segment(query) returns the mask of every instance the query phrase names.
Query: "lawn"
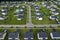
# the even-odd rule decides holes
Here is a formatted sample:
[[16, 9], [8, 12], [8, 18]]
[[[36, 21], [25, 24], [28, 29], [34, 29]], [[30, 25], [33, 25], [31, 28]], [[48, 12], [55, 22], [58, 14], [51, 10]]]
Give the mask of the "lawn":
[[[49, 17], [51, 14], [50, 10], [42, 6], [42, 4], [38, 2], [37, 4], [38, 4], [40, 8], [40, 12], [41, 12], [43, 16], [43, 20], [40, 21], [35, 18], [37, 17], [32, 18], [32, 23], [35, 24], [55, 24], [56, 23], [55, 20], [50, 20]], [[37, 16], [33, 13], [35, 13], [35, 11], [34, 7], [30, 7], [33, 8], [31, 10], [32, 12], [32, 16]]]
[[0, 20], [0, 24], [9, 24], [7, 25], [11, 24], [14, 25], [12, 24], [17, 25], [15, 24], [19, 25], [22, 24], [26, 24], [27, 22], [27, 8], [24, 4], [25, 8], [26, 7], [24, 10], [24, 18], [20, 21], [18, 21], [16, 16], [13, 16], [16, 14], [14, 13], [16, 9], [21, 9], [21, 8], [23, 5], [19, 5], [21, 6], [18, 8], [15, 7], [11, 8], [8, 7], [8, 15], [7, 13], [8, 19], [6, 20]]

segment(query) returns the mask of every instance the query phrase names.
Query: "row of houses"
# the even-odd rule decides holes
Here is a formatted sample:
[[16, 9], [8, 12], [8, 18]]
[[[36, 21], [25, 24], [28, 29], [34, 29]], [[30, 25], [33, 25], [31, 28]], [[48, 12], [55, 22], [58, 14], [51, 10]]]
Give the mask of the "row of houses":
[[38, 20], [43, 20], [42, 13], [40, 11], [40, 7], [36, 4], [34, 5], [36, 17]]
[[16, 9], [15, 13], [17, 14], [17, 20], [22, 20], [24, 16], [24, 12], [25, 6], [21, 6], [23, 7], [20, 9]]
[[60, 6], [60, 1], [53, 1], [56, 5]]
[[[8, 33], [8, 30], [4, 30], [4, 32], [0, 32], [0, 40], [4, 40], [6, 37], [8, 37], [8, 40], [20, 40], [20, 29], [18, 29], [16, 32], [10, 32]], [[38, 38], [38, 40], [48, 40], [48, 37], [49, 37], [48, 34], [45, 30], [45, 29], [41, 29], [41, 32], [37, 33], [37, 38]], [[31, 28], [29, 32], [24, 32], [23, 37], [24, 40], [34, 40], [34, 38], [35, 36], [34, 36], [33, 30]], [[57, 40], [60, 39], [60, 32], [57, 32], [54, 28], [53, 31], [50, 33], [50, 36], [52, 40]], [[5, 35], [8, 35], [8, 36]], [[8, 34], [7, 33], [8, 33]]]
[[47, 2], [43, 2], [42, 4], [43, 6], [48, 8], [50, 10], [51, 14], [51, 16], [49, 18], [52, 20], [56, 20], [57, 22], [59, 17], [57, 16], [60, 14], [57, 10], [59, 9], [55, 8], [55, 5], [49, 4]]
[[0, 3], [0, 6], [3, 7], [19, 7], [21, 5], [18, 3], [7, 3], [9, 4], [4, 3]]
[[0, 12], [1, 16], [0, 14], [0, 20], [4, 20], [7, 19], [7, 15], [6, 17], [7, 13], [7, 8], [3, 7]]

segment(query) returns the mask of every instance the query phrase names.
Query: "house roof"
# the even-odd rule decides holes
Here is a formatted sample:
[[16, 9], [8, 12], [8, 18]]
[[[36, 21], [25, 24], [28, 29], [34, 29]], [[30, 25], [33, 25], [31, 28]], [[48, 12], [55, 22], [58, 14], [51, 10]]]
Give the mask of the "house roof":
[[33, 33], [34, 32], [25, 32], [24, 34], [24, 38], [30, 38], [28, 39], [34, 38]]
[[48, 40], [44, 38], [43, 38], [43, 40]]
[[2, 13], [7, 13], [7, 11], [2, 11]]
[[57, 11], [53, 11], [51, 12], [57, 13]]
[[5, 16], [0, 16], [1, 18], [5, 18]]
[[59, 17], [57, 16], [52, 15], [52, 16], [49, 17], [54, 18], [55, 18], [55, 19]]
[[20, 9], [20, 11], [25, 11], [22, 9]]
[[21, 10], [18, 9], [17, 8], [15, 12], [17, 13]]
[[5, 3], [1, 4], [0, 5], [3, 6], [7, 6], [7, 4], [3, 4]]
[[22, 15], [18, 15], [18, 18], [23, 18], [23, 16]]
[[41, 15], [37, 15], [37, 17], [41, 18], [43, 16]]
[[50, 33], [51, 38], [54, 39], [60, 39], [60, 32], [54, 32]]
[[34, 7], [37, 9], [39, 9], [39, 6], [35, 5]]
[[53, 32], [52, 31], [53, 37], [60, 37], [60, 33], [58, 32]]
[[48, 37], [47, 33], [45, 32], [40, 32], [39, 35], [39, 39], [40, 37], [44, 38]]
[[7, 8], [4, 8], [3, 6], [2, 11], [7, 11]]
[[20, 33], [14, 32], [11, 33], [10, 32], [8, 37], [11, 38], [18, 38], [19, 35], [18, 34]]
[[24, 7], [26, 6], [22, 6], [22, 9], [26, 8]]
[[19, 11], [18, 15], [19, 14], [24, 14], [24, 12], [23, 11]]
[[0, 38], [3, 38], [3, 35], [6, 33], [3, 32], [1, 33], [0, 34]]

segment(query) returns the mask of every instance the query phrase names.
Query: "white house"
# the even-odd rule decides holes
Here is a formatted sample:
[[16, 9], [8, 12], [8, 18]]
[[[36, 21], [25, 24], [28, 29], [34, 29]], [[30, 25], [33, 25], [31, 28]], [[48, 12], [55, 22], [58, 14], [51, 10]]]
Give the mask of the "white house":
[[2, 15], [6, 15], [6, 13], [2, 13]]
[[41, 15], [37, 15], [37, 19], [39, 20], [43, 20], [42, 16]]
[[0, 40], [4, 40], [6, 36], [7, 33], [5, 32], [0, 32]]
[[56, 11], [57, 9], [53, 7], [51, 7], [50, 10], [52, 11]]
[[52, 15], [51, 14], [50, 19], [53, 20], [58, 19], [58, 16]]
[[22, 6], [23, 10], [25, 7], [26, 6]]
[[24, 35], [24, 40], [34, 40], [34, 37], [33, 32], [25, 32]]
[[0, 20], [4, 20], [8, 18], [4, 16], [0, 16]]
[[59, 13], [55, 11], [52, 11], [52, 14], [55, 15], [59, 15]]
[[22, 15], [18, 15], [17, 21], [18, 20], [22, 20], [23, 18], [23, 16]]
[[60, 39], [60, 33], [58, 32], [51, 32], [50, 35], [53, 40], [56, 39], [56, 40]]
[[13, 33], [9, 33], [8, 36], [8, 40], [20, 40], [19, 35], [19, 33], [15, 32], [11, 32]]
[[46, 32], [40, 32], [37, 34], [38, 40], [45, 40], [43, 39], [47, 40], [48, 38], [48, 36]]
[[22, 9], [20, 9], [20, 11], [25, 11]]

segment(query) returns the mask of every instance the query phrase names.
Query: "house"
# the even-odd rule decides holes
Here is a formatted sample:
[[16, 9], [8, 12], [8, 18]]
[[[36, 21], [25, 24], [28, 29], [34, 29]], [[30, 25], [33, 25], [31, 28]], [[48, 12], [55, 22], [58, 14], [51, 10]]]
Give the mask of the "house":
[[56, 4], [59, 2], [55, 1], [53, 2]]
[[15, 4], [15, 8], [16, 6], [18, 9], [19, 5], [20, 4]]
[[48, 38], [48, 36], [46, 32], [40, 31], [42, 32], [40, 32], [37, 34], [38, 40], [47, 40]]
[[55, 20], [59, 18], [58, 16], [52, 15], [50, 17], [51, 20]]
[[20, 10], [18, 9], [16, 9], [15, 13], [19, 13]]
[[43, 7], [46, 7], [47, 6], [47, 2], [42, 2]]
[[32, 5], [35, 5], [35, 2], [31, 2]]
[[5, 8], [3, 7], [1, 11], [2, 11], [2, 15], [6, 15], [7, 13], [7, 8]]
[[57, 5], [60, 5], [60, 1], [55, 1], [56, 6]]
[[42, 15], [37, 15], [37, 19], [39, 20], [43, 20]]
[[36, 15], [40, 15], [42, 13], [36, 13]]
[[4, 40], [6, 36], [6, 34], [7, 34], [5, 30], [3, 31], [5, 32], [0, 32], [0, 40]]
[[1, 11], [4, 12], [2, 11], [7, 11], [7, 8], [3, 7]]
[[0, 20], [4, 20], [8, 18], [4, 16], [0, 16]]
[[4, 4], [0, 4], [1, 7], [7, 7], [7, 4], [3, 3]]
[[24, 15], [24, 12], [23, 11], [19, 11], [18, 15]]
[[17, 32], [11, 32], [13, 33], [9, 33], [8, 36], [8, 40], [19, 40], [20, 38], [19, 37], [19, 33]]
[[48, 4], [43, 4], [43, 7], [46, 7], [47, 5]]
[[50, 10], [52, 11], [56, 11], [57, 9], [53, 7], [51, 7]]
[[34, 40], [34, 37], [33, 32], [25, 32], [24, 35], [24, 40]]
[[25, 9], [25, 6], [22, 6], [22, 9]]
[[14, 7], [14, 3], [11, 3], [7, 6], [11, 7]]
[[56, 4], [60, 6], [60, 2], [59, 2]]
[[23, 16], [22, 15], [18, 15], [17, 21], [18, 20], [22, 20], [23, 18]]
[[34, 5], [35, 9], [39, 9], [39, 6], [38, 5]]
[[53, 40], [55, 39], [59, 40], [57, 39], [60, 39], [60, 32], [51, 32], [50, 35]]
[[21, 9], [19, 10], [22, 12], [25, 10]]
[[47, 8], [49, 8], [50, 10], [51, 6], [50, 4], [49, 4], [47, 4]]
[[6, 15], [7, 13], [7, 11], [2, 11], [2, 15]]
[[55, 15], [59, 15], [59, 12], [56, 11], [52, 11], [52, 14]]

